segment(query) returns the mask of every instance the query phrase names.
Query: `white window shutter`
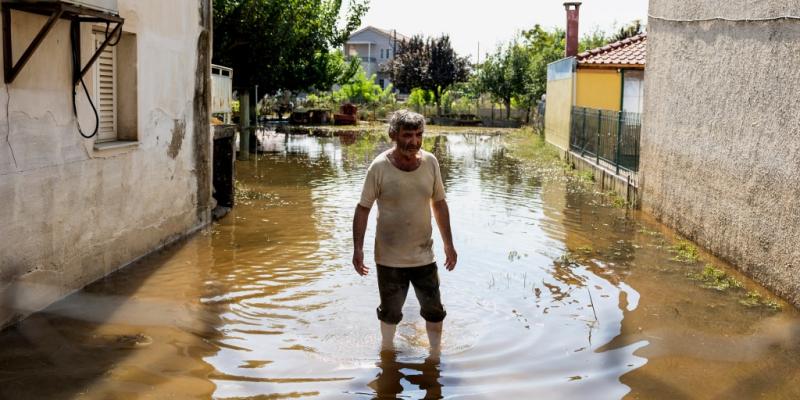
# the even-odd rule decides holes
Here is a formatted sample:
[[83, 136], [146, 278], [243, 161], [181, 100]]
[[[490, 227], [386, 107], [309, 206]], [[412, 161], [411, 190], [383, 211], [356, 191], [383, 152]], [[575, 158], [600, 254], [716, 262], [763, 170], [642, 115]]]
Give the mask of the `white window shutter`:
[[[106, 46], [96, 61], [94, 67], [95, 75], [95, 93], [94, 100], [99, 116], [99, 125], [96, 141], [106, 141], [117, 140], [117, 99], [116, 76], [117, 72], [116, 63], [116, 48], [111, 46]], [[95, 32], [95, 49], [99, 48], [105, 40], [105, 32]]]

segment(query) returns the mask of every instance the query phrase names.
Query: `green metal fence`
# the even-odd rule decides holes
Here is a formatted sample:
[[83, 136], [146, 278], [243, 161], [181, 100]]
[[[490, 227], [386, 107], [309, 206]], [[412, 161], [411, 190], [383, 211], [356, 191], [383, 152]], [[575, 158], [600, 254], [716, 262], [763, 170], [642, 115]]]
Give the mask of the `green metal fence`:
[[581, 107], [573, 107], [572, 112], [570, 135], [570, 148], [584, 156], [596, 157], [598, 163], [602, 160], [612, 164], [618, 170], [623, 169], [631, 171], [638, 171], [641, 124], [640, 114], [636, 113], [594, 109]]

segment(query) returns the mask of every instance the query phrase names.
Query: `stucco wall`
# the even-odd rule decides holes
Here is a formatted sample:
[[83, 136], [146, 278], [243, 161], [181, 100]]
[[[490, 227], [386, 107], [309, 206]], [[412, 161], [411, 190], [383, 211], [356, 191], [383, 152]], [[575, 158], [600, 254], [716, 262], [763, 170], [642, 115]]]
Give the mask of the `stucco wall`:
[[598, 109], [619, 111], [620, 107], [621, 83], [620, 73], [615, 69], [578, 68], [576, 75], [576, 106]]
[[569, 141], [570, 121], [573, 99], [573, 80], [571, 74], [569, 78], [547, 81], [547, 102], [545, 114], [545, 137], [547, 142], [565, 151], [569, 149]]
[[[93, 141], [79, 137], [73, 114], [68, 20], [60, 20], [13, 83], [0, 87], [0, 188], [0, 327], [41, 308], [209, 221], [210, 131], [207, 121], [207, 74], [198, 78], [198, 72], [210, 68], [197, 64], [210, 58], [199, 53], [207, 50], [210, 14], [203, 18], [204, 1], [119, 0], [120, 14], [125, 20], [124, 31], [137, 35], [138, 125], [138, 144], [117, 150], [94, 150]], [[16, 59], [44, 21], [44, 17], [13, 11], [12, 30]], [[95, 118], [81, 91], [78, 107], [82, 127], [91, 133]], [[84, 64], [91, 54], [89, 25], [81, 29]], [[86, 80], [91, 92], [93, 81], [89, 73]]]
[[651, 0], [648, 39], [646, 89], [645, 93], [640, 167], [643, 207], [661, 220], [737, 266], [796, 305], [800, 306], [800, 176], [800, 99], [796, 86], [800, 79], [800, 24], [799, 20], [682, 22], [666, 20], [691, 20], [721, 17], [732, 19], [765, 18], [800, 14], [800, 2], [766, 1], [712, 1], [693, 4], [675, 1]]

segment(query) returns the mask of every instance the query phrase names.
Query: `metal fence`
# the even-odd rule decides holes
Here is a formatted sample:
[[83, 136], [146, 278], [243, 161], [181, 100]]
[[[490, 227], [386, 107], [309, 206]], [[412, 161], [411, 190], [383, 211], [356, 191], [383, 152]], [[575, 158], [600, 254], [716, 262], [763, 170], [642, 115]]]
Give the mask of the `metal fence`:
[[598, 163], [602, 160], [612, 164], [619, 173], [620, 168], [632, 171], [638, 171], [639, 159], [639, 149], [641, 126], [640, 113], [621, 112], [580, 107], [573, 107], [572, 112], [570, 135], [570, 146], [571, 150], [596, 158]]

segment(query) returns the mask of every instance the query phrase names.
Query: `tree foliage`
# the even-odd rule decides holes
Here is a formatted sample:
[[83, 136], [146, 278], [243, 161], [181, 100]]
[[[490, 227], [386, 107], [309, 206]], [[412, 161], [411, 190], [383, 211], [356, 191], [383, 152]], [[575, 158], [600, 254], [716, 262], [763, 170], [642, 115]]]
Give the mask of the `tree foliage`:
[[368, 9], [367, 0], [351, 0], [341, 26], [339, 17], [343, 0], [214, 0], [214, 62], [234, 69], [234, 88], [248, 88], [258, 84], [262, 93], [273, 94], [281, 90], [297, 91], [312, 88], [328, 89], [331, 85], [349, 79], [355, 71], [356, 64], [347, 64], [341, 54], [330, 50], [342, 45], [360, 24], [361, 18]]
[[[504, 46], [498, 47], [494, 54], [488, 55], [485, 61], [476, 72], [473, 86], [482, 92], [490, 94], [494, 99], [503, 103], [509, 117], [511, 104], [529, 109], [546, 92], [547, 74], [547, 65], [564, 57], [565, 49], [565, 32], [561, 29], [546, 30], [537, 24], [531, 29], [524, 31], [520, 35]], [[639, 21], [634, 21], [613, 34], [608, 34], [598, 28], [579, 39], [579, 52], [603, 46], [611, 42], [641, 33], [643, 29]]]
[[390, 103], [394, 102], [394, 95], [390, 84], [384, 90], [375, 81], [376, 77], [374, 74], [368, 78], [361, 68], [352, 80], [344, 85], [337, 91], [333, 93], [333, 98], [338, 101], [348, 101], [356, 104], [369, 106], [381, 103]]
[[467, 81], [469, 74], [468, 60], [457, 55], [451, 44], [449, 36], [445, 35], [437, 38], [429, 38], [425, 41], [422, 36], [417, 35], [406, 41], [400, 42], [398, 52], [389, 67], [393, 73], [395, 85], [402, 91], [407, 92], [414, 88], [419, 88], [431, 91], [434, 97], [434, 102], [437, 106], [437, 114], [441, 115], [441, 101], [443, 93], [455, 83]]
[[642, 33], [644, 28], [642, 25], [640, 20], [634, 20], [629, 24], [620, 28], [617, 32], [610, 36], [609, 39], [611, 42], [623, 40], [627, 38], [635, 36]]
[[428, 105], [434, 103], [432, 91], [420, 88], [413, 88], [410, 92], [409, 96], [407, 100], [407, 104], [414, 106], [418, 113], [421, 109], [421, 108]]

